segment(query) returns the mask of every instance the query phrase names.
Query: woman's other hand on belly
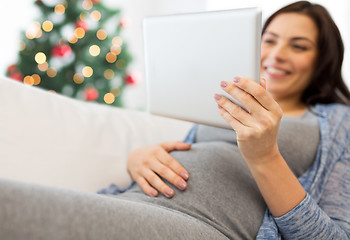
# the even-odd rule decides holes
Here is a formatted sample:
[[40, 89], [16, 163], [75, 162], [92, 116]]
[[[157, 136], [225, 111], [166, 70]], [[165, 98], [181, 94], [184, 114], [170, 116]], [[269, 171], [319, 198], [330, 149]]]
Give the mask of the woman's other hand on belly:
[[188, 187], [186, 182], [189, 177], [189, 175], [185, 168], [181, 166], [177, 160], [172, 157], [169, 153], [175, 150], [180, 150], [182, 151], [191, 149], [191, 144], [189, 144], [177, 141], [178, 142], [167, 142], [156, 145], [144, 147], [132, 151], [128, 158], [127, 169], [130, 175], [147, 195], [154, 197], [158, 196], [158, 191], [170, 199], [174, 194], [174, 190], [169, 187], [161, 178], [161, 177], [165, 179], [181, 190], [185, 190]]

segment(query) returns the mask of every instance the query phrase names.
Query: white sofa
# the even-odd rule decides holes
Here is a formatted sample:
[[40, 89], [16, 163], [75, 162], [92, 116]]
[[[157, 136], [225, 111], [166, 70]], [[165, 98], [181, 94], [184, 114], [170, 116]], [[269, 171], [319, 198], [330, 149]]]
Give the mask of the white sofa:
[[89, 103], [72, 99], [19, 83], [5, 77], [0, 77], [0, 178], [6, 178], [90, 192], [94, 192], [113, 183], [121, 187], [127, 186], [131, 180], [126, 170], [126, 160], [129, 152], [136, 147], [158, 143], [164, 141], [182, 140], [192, 125], [192, 123], [154, 116], [144, 112], [117, 108], [94, 103]]

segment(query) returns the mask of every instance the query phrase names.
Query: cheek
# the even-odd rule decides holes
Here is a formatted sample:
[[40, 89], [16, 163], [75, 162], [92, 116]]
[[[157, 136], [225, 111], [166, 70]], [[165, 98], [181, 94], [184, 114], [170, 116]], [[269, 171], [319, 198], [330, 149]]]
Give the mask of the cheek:
[[308, 75], [312, 73], [314, 68], [314, 63], [315, 57], [313, 56], [308, 56], [306, 57], [301, 57], [297, 59], [296, 58], [295, 65], [296, 69], [300, 72], [298, 73], [308, 74]]
[[307, 56], [306, 58], [305, 56], [300, 58], [294, 59], [297, 61], [294, 61], [295, 65], [294, 65], [297, 71], [297, 75], [296, 76], [297, 82], [295, 83], [295, 87], [301, 91], [304, 91], [308, 85], [311, 80], [312, 75], [314, 70], [314, 61], [315, 57], [311, 56]]
[[265, 48], [261, 48], [261, 65], [266, 58], [268, 56], [268, 52]]

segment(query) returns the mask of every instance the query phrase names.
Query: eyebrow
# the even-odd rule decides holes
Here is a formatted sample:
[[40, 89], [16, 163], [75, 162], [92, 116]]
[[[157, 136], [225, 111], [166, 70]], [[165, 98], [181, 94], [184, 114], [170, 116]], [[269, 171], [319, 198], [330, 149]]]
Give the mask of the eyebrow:
[[[293, 40], [304, 40], [308, 41], [314, 45], [316, 45], [315, 42], [310, 39], [306, 37], [294, 37], [290, 39]], [[273, 35], [273, 36], [278, 38], [279, 36], [278, 34], [271, 32], [269, 32], [265, 31], [264, 34], [268, 34]]]

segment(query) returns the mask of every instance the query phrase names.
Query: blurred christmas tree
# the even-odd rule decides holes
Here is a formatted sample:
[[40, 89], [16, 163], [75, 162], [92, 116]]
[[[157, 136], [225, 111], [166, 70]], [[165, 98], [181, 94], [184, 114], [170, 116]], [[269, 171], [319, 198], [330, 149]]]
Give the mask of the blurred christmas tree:
[[42, 14], [41, 18], [34, 22], [31, 28], [23, 34], [17, 63], [8, 67], [7, 76], [30, 85], [36, 85], [42, 88], [54, 91], [75, 98], [122, 106], [121, 94], [126, 84], [134, 84], [134, 79], [127, 71], [127, 67], [132, 58], [127, 50], [127, 46], [120, 35], [125, 23], [120, 17], [120, 10], [113, 10], [107, 7], [99, 0], [46, 0], [38, 0], [34, 2], [39, 8]]

